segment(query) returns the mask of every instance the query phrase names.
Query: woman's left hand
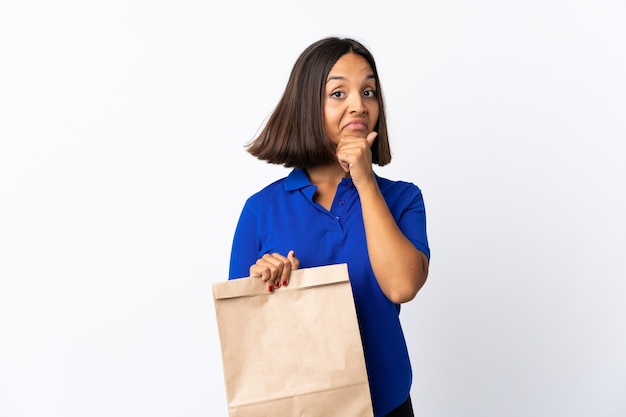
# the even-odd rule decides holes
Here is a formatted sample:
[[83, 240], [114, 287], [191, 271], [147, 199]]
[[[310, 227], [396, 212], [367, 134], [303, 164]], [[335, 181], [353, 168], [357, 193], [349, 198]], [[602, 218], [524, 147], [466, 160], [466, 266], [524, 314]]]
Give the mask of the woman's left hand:
[[340, 140], [336, 149], [336, 153], [339, 163], [346, 172], [349, 172], [355, 186], [374, 178], [373, 176], [371, 147], [377, 135], [377, 132], [370, 132], [365, 138], [356, 136], [343, 136]]

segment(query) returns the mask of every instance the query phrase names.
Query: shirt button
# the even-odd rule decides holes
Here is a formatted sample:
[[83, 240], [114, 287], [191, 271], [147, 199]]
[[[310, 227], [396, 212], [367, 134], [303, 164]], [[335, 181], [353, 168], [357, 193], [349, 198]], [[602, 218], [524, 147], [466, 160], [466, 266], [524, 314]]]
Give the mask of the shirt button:
[[345, 204], [345, 200], [341, 199], [343, 200], [339, 200], [338, 204], [340, 205], [344, 205]]

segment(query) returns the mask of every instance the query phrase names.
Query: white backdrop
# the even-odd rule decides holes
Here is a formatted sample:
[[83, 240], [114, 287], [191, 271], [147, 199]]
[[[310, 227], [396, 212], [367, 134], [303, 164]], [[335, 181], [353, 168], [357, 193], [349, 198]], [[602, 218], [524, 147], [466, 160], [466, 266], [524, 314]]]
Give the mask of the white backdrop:
[[242, 149], [275, 106], [297, 55], [310, 43], [327, 35], [352, 36], [368, 45], [376, 57], [387, 103], [394, 160], [378, 174], [416, 183], [424, 190], [432, 255], [429, 282], [401, 312], [414, 366], [413, 397], [417, 415], [435, 417], [622, 416], [626, 414], [626, 284], [625, 155], [626, 125], [626, 4], [621, 0], [590, 0], [359, 2], [233, 1], [229, 2], [112, 0], [104, 2], [0, 0], [0, 417], [227, 416], [211, 284], [226, 278], [231, 237], [245, 197], [288, 171], [254, 159]]

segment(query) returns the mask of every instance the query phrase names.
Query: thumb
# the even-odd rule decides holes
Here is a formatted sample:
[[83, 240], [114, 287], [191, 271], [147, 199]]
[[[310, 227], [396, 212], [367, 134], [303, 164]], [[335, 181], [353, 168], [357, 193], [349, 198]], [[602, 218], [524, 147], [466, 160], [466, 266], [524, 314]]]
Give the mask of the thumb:
[[290, 250], [287, 257], [291, 264], [292, 268], [292, 270], [298, 269], [300, 264], [299, 260], [295, 255], [295, 254], [294, 250]]
[[375, 139], [378, 135], [378, 133], [373, 131], [367, 135], [366, 139], [369, 147], [371, 147]]

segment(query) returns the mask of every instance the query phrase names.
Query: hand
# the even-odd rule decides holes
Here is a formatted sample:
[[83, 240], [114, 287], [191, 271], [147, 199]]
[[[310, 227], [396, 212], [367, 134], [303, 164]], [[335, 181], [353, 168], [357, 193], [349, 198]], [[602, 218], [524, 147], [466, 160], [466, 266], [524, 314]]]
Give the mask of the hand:
[[367, 181], [367, 179], [373, 177], [371, 147], [374, 141], [377, 136], [377, 132], [370, 132], [365, 138], [356, 136], [343, 136], [340, 140], [336, 149], [336, 153], [339, 163], [346, 172], [349, 172], [356, 187], [359, 182]]
[[293, 250], [290, 250], [286, 257], [278, 253], [266, 254], [261, 258], [257, 260], [255, 264], [250, 267], [250, 277], [258, 278], [267, 283], [268, 292], [272, 292], [274, 288], [278, 288], [282, 285], [287, 286], [289, 282], [291, 271], [299, 268], [300, 263]]

